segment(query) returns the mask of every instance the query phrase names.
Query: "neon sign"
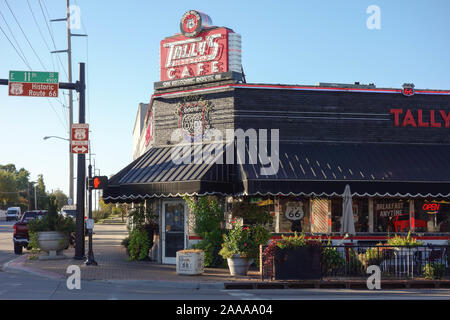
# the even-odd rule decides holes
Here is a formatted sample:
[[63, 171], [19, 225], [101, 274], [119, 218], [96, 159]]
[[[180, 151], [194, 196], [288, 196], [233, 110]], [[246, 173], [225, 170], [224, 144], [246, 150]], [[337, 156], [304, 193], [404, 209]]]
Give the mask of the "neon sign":
[[424, 203], [422, 207], [423, 211], [427, 212], [429, 214], [434, 214], [438, 213], [440, 208], [440, 204], [436, 203]]

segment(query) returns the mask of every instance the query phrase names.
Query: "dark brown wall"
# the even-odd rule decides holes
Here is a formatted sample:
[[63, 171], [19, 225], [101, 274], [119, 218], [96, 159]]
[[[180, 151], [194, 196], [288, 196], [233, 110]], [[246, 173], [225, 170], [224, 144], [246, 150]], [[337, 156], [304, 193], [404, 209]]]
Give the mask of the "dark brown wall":
[[394, 127], [394, 117], [389, 110], [394, 109], [411, 109], [417, 121], [417, 109], [423, 109], [423, 122], [429, 121], [429, 110], [436, 110], [436, 119], [440, 121], [439, 110], [444, 110], [450, 114], [450, 96], [417, 94], [411, 97], [407, 97], [400, 94], [374, 93], [330, 92], [298, 91], [290, 90], [236, 89], [235, 98], [235, 107], [236, 127], [244, 129], [249, 128], [280, 128], [280, 140], [368, 142], [413, 143], [450, 143], [450, 128], [445, 128], [443, 120], [441, 128], [407, 127]]

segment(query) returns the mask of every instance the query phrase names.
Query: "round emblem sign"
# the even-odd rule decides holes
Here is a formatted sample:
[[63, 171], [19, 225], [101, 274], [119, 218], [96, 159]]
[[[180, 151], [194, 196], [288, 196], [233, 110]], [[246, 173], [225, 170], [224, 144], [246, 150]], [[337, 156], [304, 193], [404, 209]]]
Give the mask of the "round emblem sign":
[[211, 25], [211, 18], [207, 15], [203, 13], [194, 10], [190, 10], [184, 14], [181, 20], [180, 25], [180, 29], [182, 34], [187, 37], [195, 37], [201, 32], [203, 28]]

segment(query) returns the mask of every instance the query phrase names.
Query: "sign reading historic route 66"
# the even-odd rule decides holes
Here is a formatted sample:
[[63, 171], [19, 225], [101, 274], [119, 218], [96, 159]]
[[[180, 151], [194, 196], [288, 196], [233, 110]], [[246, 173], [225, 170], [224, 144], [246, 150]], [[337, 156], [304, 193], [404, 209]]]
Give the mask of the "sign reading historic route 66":
[[9, 96], [16, 96], [39, 97], [56, 98], [58, 95], [59, 84], [58, 82], [59, 76], [57, 72], [45, 72], [23, 71], [10, 71], [9, 76]]
[[71, 147], [72, 153], [77, 154], [87, 154], [89, 151], [89, 125], [87, 124], [73, 124], [72, 126], [71, 139]]
[[286, 209], [285, 214], [286, 218], [290, 220], [300, 220], [304, 217], [303, 204], [302, 202], [288, 202], [286, 205]]

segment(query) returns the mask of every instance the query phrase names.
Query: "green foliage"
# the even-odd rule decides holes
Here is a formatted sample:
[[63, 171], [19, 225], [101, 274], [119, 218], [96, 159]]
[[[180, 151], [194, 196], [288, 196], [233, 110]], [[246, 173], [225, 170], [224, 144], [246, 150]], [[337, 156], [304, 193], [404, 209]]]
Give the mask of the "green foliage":
[[257, 259], [259, 255], [259, 246], [267, 243], [270, 238], [270, 232], [261, 225], [250, 226], [244, 226], [238, 223], [236, 219], [234, 219], [232, 229], [228, 233], [223, 235], [223, 239], [222, 248], [219, 253], [224, 259], [231, 258], [236, 254], [250, 259]]
[[194, 232], [203, 239], [193, 247], [204, 251], [204, 265], [207, 267], [219, 267], [224, 265], [224, 261], [219, 254], [221, 247], [223, 230], [222, 229], [222, 222], [224, 218], [223, 211], [218, 201], [215, 197], [203, 197], [193, 198], [183, 197], [190, 209], [194, 214], [195, 222]]
[[396, 235], [392, 238], [387, 239], [387, 245], [392, 246], [402, 246], [413, 247], [422, 245], [422, 242], [418, 240], [415, 238], [411, 237], [411, 232], [408, 232], [408, 236], [404, 237]]
[[259, 206], [256, 204], [245, 201], [234, 201], [232, 205], [232, 211], [233, 217], [239, 217], [243, 218], [245, 223], [258, 225], [259, 224], [264, 225], [272, 223], [273, 219], [267, 206]]
[[129, 237], [128, 249], [129, 251], [129, 261], [138, 260], [144, 260], [148, 258], [148, 253], [150, 248], [148, 236], [147, 232], [143, 229], [135, 229], [130, 232]]
[[445, 267], [443, 264], [439, 263], [427, 263], [423, 268], [423, 272], [426, 279], [431, 279], [429, 280], [437, 279], [441, 279], [443, 276], [445, 271]]
[[329, 238], [328, 242], [328, 246], [323, 247], [321, 255], [321, 259], [322, 265], [325, 270], [330, 271], [338, 269], [344, 266], [345, 264], [345, 259], [337, 249], [337, 247], [331, 247], [331, 241]]
[[277, 241], [277, 247], [281, 249], [294, 249], [300, 247], [306, 246], [305, 234], [298, 235], [296, 231], [294, 235], [295, 236], [286, 236], [282, 235], [282, 239]]
[[153, 213], [152, 208], [149, 206], [139, 205], [130, 211], [128, 215], [129, 217], [129, 229], [143, 228], [146, 224], [150, 223], [154, 223], [155, 217]]
[[69, 236], [73, 232], [75, 232], [75, 224], [74, 220], [70, 217], [65, 217], [57, 213], [58, 205], [55, 197], [51, 196], [48, 200], [48, 211], [46, 215], [40, 219], [36, 219], [29, 222], [28, 226], [28, 230], [35, 233], [49, 231], [58, 231], [63, 233]]

